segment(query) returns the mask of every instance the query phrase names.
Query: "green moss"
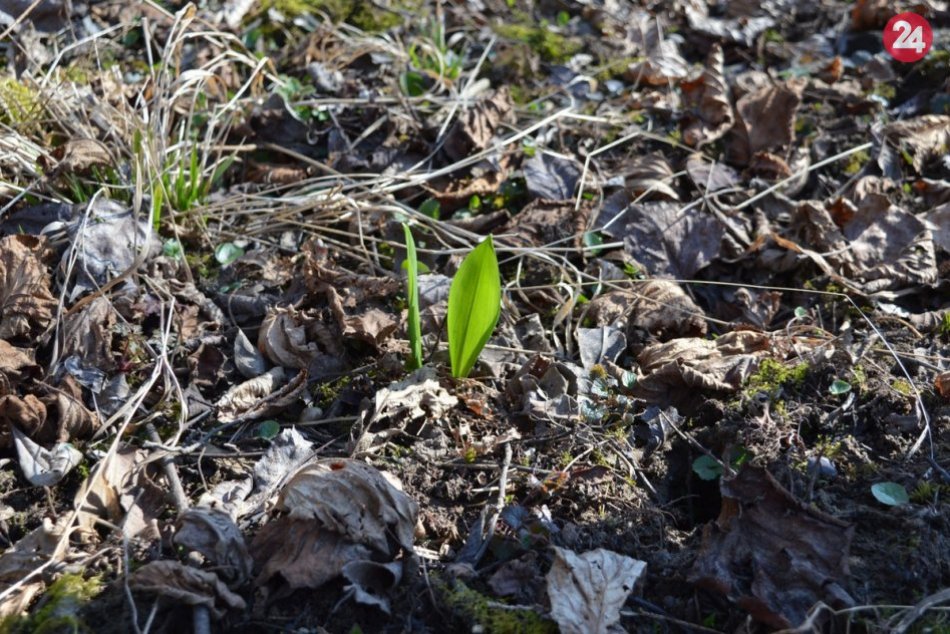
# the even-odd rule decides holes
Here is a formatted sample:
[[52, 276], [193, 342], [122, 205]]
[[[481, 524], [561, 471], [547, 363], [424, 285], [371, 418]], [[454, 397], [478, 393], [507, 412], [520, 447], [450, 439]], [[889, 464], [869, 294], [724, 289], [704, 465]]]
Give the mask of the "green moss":
[[453, 616], [455, 620], [464, 623], [467, 631], [481, 631], [494, 634], [556, 634], [558, 629], [554, 622], [529, 609], [513, 609], [505, 607], [495, 607], [499, 602], [468, 587], [459, 580], [446, 582], [440, 575], [434, 574], [431, 577], [433, 586], [442, 604]]
[[761, 362], [756, 372], [748, 378], [744, 392], [748, 397], [760, 392], [774, 394], [779, 387], [786, 386], [800, 388], [807, 376], [808, 366], [805, 362], [790, 367], [777, 360], [767, 358]]
[[369, 0], [266, 0], [262, 5], [262, 10], [275, 9], [288, 18], [319, 12], [327, 14], [335, 22], [346, 22], [368, 32], [381, 32], [399, 25], [403, 20], [398, 10], [414, 11], [419, 8], [419, 1], [397, 3], [391, 11]]
[[0, 122], [9, 125], [16, 125], [35, 120], [42, 110], [40, 95], [16, 79], [3, 77], [0, 81]]
[[101, 580], [95, 576], [85, 580], [80, 574], [66, 574], [52, 584], [43, 597], [40, 606], [33, 614], [28, 616], [12, 615], [0, 621], [0, 634], [67, 634], [93, 631], [78, 617], [79, 610], [103, 590]]
[[896, 379], [891, 383], [891, 387], [896, 391], [903, 395], [908, 397], [912, 396], [914, 392], [913, 387], [907, 380], [903, 379]]
[[501, 37], [526, 44], [530, 49], [538, 54], [544, 61], [557, 63], [569, 60], [572, 56], [581, 51], [583, 45], [576, 39], [567, 37], [555, 32], [544, 22], [536, 24], [528, 14], [521, 12], [515, 12], [515, 22], [495, 25], [494, 30]]
[[843, 170], [846, 175], [852, 176], [858, 173], [870, 159], [870, 154], [866, 151], [860, 151], [851, 155]]

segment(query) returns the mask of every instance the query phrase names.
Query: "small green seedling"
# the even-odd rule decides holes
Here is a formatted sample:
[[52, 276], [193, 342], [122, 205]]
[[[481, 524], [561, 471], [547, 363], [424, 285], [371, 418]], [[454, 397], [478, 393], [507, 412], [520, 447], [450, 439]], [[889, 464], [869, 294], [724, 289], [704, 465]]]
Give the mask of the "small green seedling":
[[408, 334], [410, 343], [411, 353], [408, 366], [411, 371], [420, 368], [423, 364], [418, 285], [418, 260], [413, 237], [409, 226], [403, 223], [407, 256], [407, 291], [408, 313]]
[[457, 378], [467, 377], [492, 333], [500, 315], [501, 293], [499, 267], [491, 235], [466, 256], [454, 277], [450, 288], [447, 311], [447, 331], [452, 375]]
[[880, 482], [872, 485], [871, 490], [873, 496], [880, 502], [888, 506], [901, 506], [909, 502], [909, 496], [904, 486], [898, 483], [892, 482]]

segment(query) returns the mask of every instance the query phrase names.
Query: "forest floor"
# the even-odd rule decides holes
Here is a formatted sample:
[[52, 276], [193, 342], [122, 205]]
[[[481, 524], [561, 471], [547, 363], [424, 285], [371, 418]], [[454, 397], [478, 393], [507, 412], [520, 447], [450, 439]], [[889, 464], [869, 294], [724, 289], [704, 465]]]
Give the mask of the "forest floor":
[[[0, 55], [0, 443], [0, 632], [637, 632], [950, 632], [950, 11], [937, 0], [901, 7], [888, 2], [544, 0], [236, 0], [199, 7], [150, 2], [0, 2]], [[471, 373], [454, 371], [446, 316], [474, 279], [455, 273], [489, 234], [500, 281], [500, 316]], [[887, 21], [906, 7], [930, 20], [934, 46], [920, 62], [896, 62], [881, 43]], [[404, 226], [417, 247], [422, 368], [412, 370], [410, 270]], [[490, 282], [472, 308], [473, 323], [494, 311]]]

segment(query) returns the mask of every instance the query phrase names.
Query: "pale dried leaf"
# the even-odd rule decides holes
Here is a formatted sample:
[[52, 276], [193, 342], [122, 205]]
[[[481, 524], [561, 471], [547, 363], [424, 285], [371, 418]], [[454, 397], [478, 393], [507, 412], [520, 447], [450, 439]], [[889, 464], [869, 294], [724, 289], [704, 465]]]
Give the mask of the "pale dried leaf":
[[[418, 508], [416, 503], [373, 467], [357, 460], [328, 459], [313, 462], [302, 467], [286, 483], [280, 493], [276, 508], [287, 511], [291, 518], [316, 520], [319, 525], [343, 535], [352, 542], [368, 546], [381, 555], [391, 557], [395, 554], [394, 545], [411, 551]], [[390, 535], [395, 539], [395, 545], [390, 540]]]
[[631, 194], [638, 197], [643, 196], [644, 201], [659, 198], [677, 201], [681, 198], [673, 187], [676, 177], [666, 157], [660, 151], [645, 155], [636, 157], [629, 165], [624, 166], [622, 173], [626, 190]]
[[287, 377], [283, 367], [275, 367], [259, 376], [232, 387], [220, 398], [216, 404], [219, 419], [223, 422], [231, 422], [240, 418], [245, 418], [249, 420], [262, 417], [276, 410], [269, 404], [279, 404], [285, 394], [287, 387], [299, 382], [296, 377], [291, 383], [285, 385]]
[[392, 383], [388, 387], [378, 390], [375, 397], [375, 406], [365, 425], [387, 418], [398, 418], [402, 421], [409, 421], [427, 417], [440, 418], [458, 404], [458, 399], [442, 388], [437, 379], [434, 369], [430, 367], [425, 367], [410, 375], [404, 380]]
[[446, 135], [443, 148], [447, 156], [453, 161], [460, 160], [487, 148], [490, 144], [499, 124], [509, 116], [512, 108], [512, 101], [507, 87], [502, 87], [488, 98], [481, 101], [476, 105], [463, 111]]
[[[21, 348], [13, 346], [4, 339], [0, 339], [0, 373], [3, 373], [11, 382], [16, 383], [23, 379], [23, 374], [32, 371], [37, 368], [35, 361], [35, 349]], [[4, 395], [0, 392], [0, 396]]]
[[696, 272], [713, 261], [719, 255], [724, 226], [714, 217], [695, 209], [684, 209], [679, 205], [667, 202], [633, 204], [627, 209], [624, 236], [625, 249], [631, 256], [646, 267], [652, 276], [680, 279], [692, 279]]
[[83, 460], [83, 454], [68, 443], [58, 443], [49, 451], [34, 442], [14, 426], [12, 430], [20, 466], [26, 478], [33, 486], [44, 487], [53, 486], [59, 482], [74, 468]]
[[555, 560], [546, 578], [551, 605], [551, 616], [557, 623], [562, 634], [608, 634], [610, 628], [620, 620], [620, 611], [627, 598], [646, 569], [646, 563], [605, 549], [598, 549], [579, 555], [572, 551], [555, 547]]
[[158, 595], [174, 603], [180, 603], [191, 606], [206, 606], [216, 619], [220, 619], [230, 610], [243, 610], [247, 607], [243, 598], [229, 590], [216, 574], [183, 565], [176, 561], [161, 560], [148, 563], [134, 571], [129, 577], [128, 584], [132, 591]]
[[[19, 539], [0, 556], [0, 592], [6, 590], [49, 560], [61, 561], [66, 553], [58, 547], [69, 519], [68, 514], [63, 514], [55, 525], [49, 518], [44, 518], [41, 525]], [[45, 586], [42, 577], [36, 577], [0, 601], [0, 618], [12, 615], [21, 615], [26, 611], [33, 598], [41, 592]]]
[[614, 362], [626, 347], [626, 339], [621, 329], [608, 326], [603, 326], [596, 328], [578, 328], [576, 332], [581, 361], [584, 368], [588, 370], [596, 364], [602, 363], [604, 359]]
[[85, 530], [92, 530], [97, 516], [121, 526], [124, 534], [129, 537], [141, 536], [147, 538], [158, 537], [158, 529], [156, 519], [162, 512], [166, 503], [166, 490], [160, 485], [162, 476], [157, 464], [149, 461], [148, 452], [126, 447], [105, 458], [106, 463], [98, 465], [92, 476], [85, 481], [75, 497], [76, 504], [85, 497], [85, 503], [79, 510], [79, 523]]
[[94, 139], [75, 138], [69, 140], [63, 145], [57, 148], [54, 153], [54, 157], [60, 160], [54, 167], [54, 172], [59, 174], [85, 171], [94, 166], [107, 166], [112, 164], [112, 158], [106, 145]]
[[570, 200], [573, 196], [582, 171], [582, 167], [579, 162], [571, 157], [566, 157], [539, 151], [524, 163], [523, 169], [526, 187], [531, 198], [556, 201]]
[[769, 152], [782, 155], [790, 147], [794, 138], [794, 128], [797, 111], [801, 103], [804, 84], [789, 81], [784, 83], [770, 84], [740, 98], [737, 104], [738, 117], [736, 123], [737, 138], [730, 151], [734, 153], [735, 162], [747, 164], [757, 152]]
[[83, 365], [105, 371], [111, 370], [115, 365], [112, 352], [113, 330], [116, 319], [115, 309], [109, 299], [99, 296], [78, 313], [66, 316], [62, 357], [77, 356]]
[[242, 329], [238, 329], [235, 339], [234, 346], [234, 362], [237, 369], [245, 378], [252, 379], [262, 375], [267, 369], [267, 363], [260, 351], [252, 344], [244, 333]]
[[946, 155], [950, 149], [950, 115], [940, 115], [933, 114], [917, 117], [913, 119], [892, 122], [885, 127], [885, 136], [890, 143], [909, 152], [913, 159], [913, 166], [916, 172], [921, 173], [926, 162], [932, 157], [940, 155]]
[[0, 238], [0, 339], [8, 340], [20, 337], [33, 341], [51, 324], [56, 302], [50, 291], [50, 277], [43, 261], [48, 251], [47, 239], [21, 234]]

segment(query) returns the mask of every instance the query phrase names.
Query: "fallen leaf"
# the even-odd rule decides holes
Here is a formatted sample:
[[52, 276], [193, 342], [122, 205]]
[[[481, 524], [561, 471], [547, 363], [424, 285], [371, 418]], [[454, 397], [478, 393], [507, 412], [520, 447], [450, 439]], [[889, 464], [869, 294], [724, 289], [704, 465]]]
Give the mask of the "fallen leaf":
[[268, 311], [259, 329], [258, 347], [273, 364], [289, 368], [306, 369], [320, 351], [316, 342], [309, 340], [306, 326], [313, 318], [309, 315], [300, 313], [292, 308], [280, 308]]
[[33, 343], [51, 323], [57, 303], [50, 291], [50, 277], [43, 260], [50, 254], [47, 239], [20, 234], [0, 238], [0, 339], [9, 340], [22, 338]]
[[739, 16], [714, 17], [709, 14], [709, 5], [702, 0], [689, 0], [685, 5], [684, 9], [688, 24], [690, 29], [714, 38], [736, 43], [748, 48], [753, 46], [758, 35], [776, 24], [776, 19], [768, 15], [757, 15], [764, 8], [762, 4], [757, 3], [743, 6], [757, 8], [755, 14], [744, 11]]
[[14, 426], [12, 432], [20, 466], [26, 478], [33, 486], [42, 487], [49, 487], [58, 483], [74, 468], [83, 460], [83, 454], [68, 443], [58, 443], [49, 451], [34, 442]]
[[708, 161], [701, 153], [691, 154], [686, 163], [686, 170], [696, 187], [707, 193], [714, 193], [726, 189], [734, 188], [740, 182], [739, 175], [730, 166], [721, 163]]
[[538, 151], [524, 163], [523, 168], [526, 188], [533, 199], [540, 199], [554, 201], [564, 201], [572, 199], [582, 172], [582, 166], [574, 158], [550, 154], [542, 151]]
[[344, 578], [351, 583], [343, 587], [345, 592], [350, 595], [358, 603], [378, 608], [387, 614], [391, 614], [390, 605], [387, 594], [397, 587], [402, 578], [403, 562], [380, 563], [369, 560], [354, 560], [345, 564], [341, 571]]
[[396, 553], [396, 546], [411, 552], [418, 507], [412, 499], [395, 486], [375, 468], [357, 460], [341, 459], [325, 459], [308, 463], [291, 476], [281, 490], [275, 509], [288, 512], [290, 519], [314, 519], [318, 525], [346, 537], [351, 542], [367, 546], [383, 557], [393, 557]]
[[473, 107], [464, 110], [446, 135], [443, 150], [452, 161], [458, 161], [487, 148], [490, 144], [500, 123], [508, 117], [513, 105], [507, 87], [502, 87], [494, 92], [490, 97], [481, 101]]
[[939, 395], [946, 400], [950, 400], [950, 372], [942, 372], [936, 376], [934, 381], [935, 387]]
[[613, 361], [626, 349], [626, 339], [621, 329], [608, 326], [602, 326], [598, 328], [577, 328], [576, 333], [581, 362], [584, 368], [588, 370], [596, 364], [600, 363], [605, 359]]
[[108, 166], [112, 164], [112, 158], [106, 145], [94, 139], [73, 138], [69, 140], [64, 144], [53, 151], [52, 155], [58, 161], [53, 167], [52, 172], [56, 175], [67, 173], [78, 173], [87, 171], [94, 166]]
[[188, 509], [179, 516], [173, 541], [177, 544], [201, 553], [225, 579], [232, 580], [235, 584], [240, 585], [250, 578], [253, 564], [242, 534], [229, 513], [218, 509], [197, 507]]
[[645, 266], [653, 276], [679, 279], [692, 279], [697, 271], [709, 264], [719, 255], [723, 231], [722, 224], [714, 217], [695, 209], [685, 208], [677, 204], [666, 202], [632, 204], [626, 211], [627, 222], [623, 234], [625, 249], [632, 257]]
[[262, 375], [267, 369], [267, 365], [266, 361], [261, 353], [249, 340], [242, 329], [238, 329], [234, 343], [234, 362], [237, 369], [245, 378], [252, 379]]
[[411, 421], [421, 418], [441, 418], [458, 404], [458, 399], [446, 391], [438, 382], [433, 368], [425, 367], [409, 375], [405, 380], [392, 383], [388, 387], [379, 389], [375, 396], [375, 406], [366, 419], [365, 427], [383, 419], [397, 419], [401, 422]]
[[740, 98], [736, 106], [738, 117], [736, 122], [734, 140], [729, 149], [731, 157], [736, 163], [748, 164], [752, 157], [761, 151], [783, 156], [790, 147], [795, 137], [794, 129], [797, 111], [801, 103], [804, 83], [788, 81], [783, 83], [770, 84]]
[[724, 61], [722, 49], [718, 44], [714, 44], [708, 55], [705, 69], [698, 79], [680, 82], [685, 104], [690, 110], [688, 116], [684, 119], [683, 140], [689, 146], [699, 148], [724, 136], [735, 125], [729, 87], [724, 76]]
[[557, 623], [562, 634], [608, 634], [610, 628], [620, 621], [620, 610], [646, 569], [646, 563], [605, 549], [597, 549], [580, 555], [570, 550], [554, 547], [555, 560], [547, 576], [547, 587], [551, 605], [551, 616]]
[[[0, 590], [5, 591], [51, 559], [57, 562], [64, 560], [65, 552], [59, 547], [70, 516], [64, 513], [56, 523], [44, 517], [41, 525], [20, 538], [0, 556]], [[24, 614], [35, 597], [43, 591], [45, 584], [42, 576], [35, 576], [32, 581], [28, 581], [0, 601], [0, 618]]]
[[624, 79], [630, 82], [647, 84], [653, 86], [666, 86], [685, 78], [688, 73], [688, 64], [682, 56], [675, 41], [665, 36], [661, 25], [655, 17], [644, 12], [637, 17], [629, 28], [628, 35], [632, 43], [639, 51], [643, 59], [630, 63], [624, 74]]
[[945, 156], [950, 145], [950, 115], [941, 115], [932, 114], [890, 123], [885, 128], [885, 136], [889, 143], [908, 152], [912, 156], [913, 168], [917, 173], [921, 173], [926, 162], [935, 156]]
[[745, 465], [735, 477], [721, 479], [722, 505], [719, 518], [705, 527], [701, 551], [689, 576], [691, 582], [726, 597], [751, 614], [753, 618], [773, 628], [790, 628], [804, 622], [812, 606], [820, 601], [834, 609], [850, 608], [856, 603], [845, 589], [848, 573], [848, 555], [854, 527], [814, 509], [790, 495], [765, 469]]
[[129, 588], [135, 592], [145, 593], [157, 595], [171, 602], [192, 606], [206, 606], [215, 619], [221, 619], [230, 610], [245, 610], [247, 606], [243, 598], [229, 590], [214, 573], [185, 566], [176, 561], [161, 560], [147, 563], [131, 573], [128, 579]]
[[250, 421], [273, 415], [296, 403], [306, 389], [307, 381], [307, 370], [302, 370], [288, 381], [283, 368], [276, 367], [259, 376], [232, 387], [215, 403], [220, 421], [227, 423], [239, 420]]
[[111, 371], [115, 366], [112, 349], [113, 331], [116, 321], [116, 312], [111, 302], [105, 297], [98, 297], [91, 302], [79, 312], [66, 315], [62, 357], [77, 356], [83, 365], [105, 371]]

